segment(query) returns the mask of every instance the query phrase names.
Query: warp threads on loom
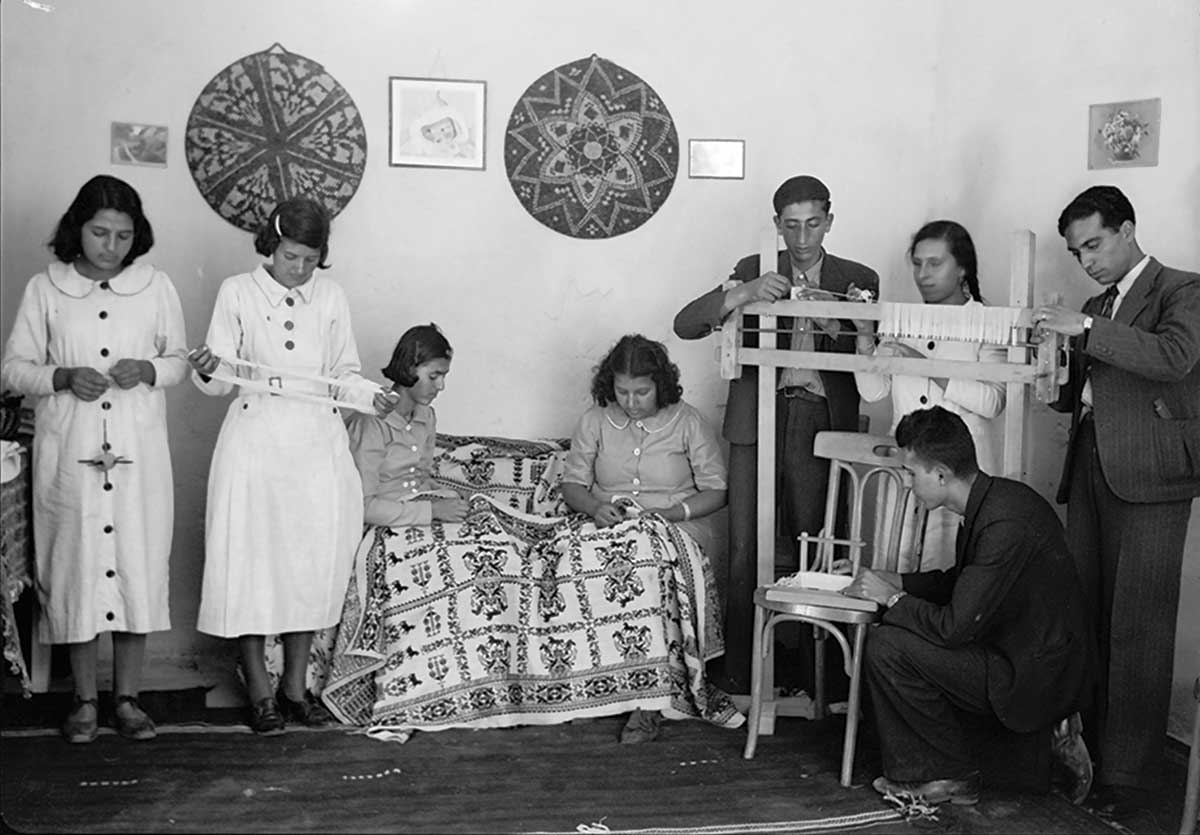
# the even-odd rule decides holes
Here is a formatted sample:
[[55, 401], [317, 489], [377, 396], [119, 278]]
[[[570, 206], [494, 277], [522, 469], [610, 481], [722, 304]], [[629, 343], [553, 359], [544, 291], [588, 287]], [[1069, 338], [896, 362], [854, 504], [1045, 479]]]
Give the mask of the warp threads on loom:
[[1004, 307], [931, 305], [906, 303], [881, 303], [878, 332], [882, 335], [904, 338], [979, 342], [998, 345], [1016, 344], [1015, 335], [1019, 327], [1021, 308]]

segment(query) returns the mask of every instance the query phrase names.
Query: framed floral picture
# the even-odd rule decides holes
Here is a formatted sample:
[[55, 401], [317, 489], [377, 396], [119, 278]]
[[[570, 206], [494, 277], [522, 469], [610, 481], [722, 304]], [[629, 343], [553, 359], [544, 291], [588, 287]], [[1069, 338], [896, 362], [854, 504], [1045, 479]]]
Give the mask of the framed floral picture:
[[1088, 169], [1102, 169], [1122, 167], [1148, 167], [1157, 165], [1160, 137], [1161, 98], [1116, 102], [1091, 105], [1089, 109]]
[[486, 81], [400, 77], [390, 77], [389, 82], [389, 165], [394, 166], [460, 168], [481, 170], [485, 168]]

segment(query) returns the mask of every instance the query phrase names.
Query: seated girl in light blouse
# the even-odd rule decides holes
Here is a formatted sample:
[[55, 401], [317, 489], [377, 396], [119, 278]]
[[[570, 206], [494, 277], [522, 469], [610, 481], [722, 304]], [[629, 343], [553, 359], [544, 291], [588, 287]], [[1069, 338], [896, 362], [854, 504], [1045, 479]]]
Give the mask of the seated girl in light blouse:
[[[726, 506], [726, 467], [716, 432], [695, 407], [683, 401], [678, 369], [662, 344], [638, 334], [623, 336], [596, 368], [591, 389], [595, 405], [583, 414], [574, 433], [565, 464], [561, 488], [564, 500], [573, 510], [591, 515], [598, 527], [613, 526], [639, 512], [652, 512], [678, 525], [699, 544], [712, 565], [720, 594], [727, 586], [727, 522], [721, 510]], [[647, 741], [655, 737], [661, 717], [657, 712], [634, 710], [621, 736], [623, 742]]]
[[467, 501], [452, 491], [433, 490], [431, 477], [436, 437], [436, 415], [430, 404], [444, 388], [453, 352], [446, 338], [434, 324], [412, 327], [402, 335], [383, 374], [393, 385], [392, 391], [398, 396], [394, 410], [383, 418], [363, 413], [353, 414], [347, 425], [352, 455], [362, 480], [365, 524], [385, 526], [428, 525], [432, 521], [461, 522], [466, 515]]

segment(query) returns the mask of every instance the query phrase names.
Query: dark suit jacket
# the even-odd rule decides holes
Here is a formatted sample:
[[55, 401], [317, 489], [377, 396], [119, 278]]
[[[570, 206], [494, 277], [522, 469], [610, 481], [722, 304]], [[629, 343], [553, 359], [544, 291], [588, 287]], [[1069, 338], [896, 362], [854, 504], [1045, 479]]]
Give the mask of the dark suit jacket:
[[1102, 293], [1086, 301], [1083, 311], [1096, 317], [1089, 335], [1073, 338], [1070, 379], [1051, 408], [1072, 413], [1071, 432], [1057, 502], [1067, 502], [1078, 431], [1085, 362], [1090, 364], [1096, 437], [1103, 472], [1112, 492], [1125, 501], [1139, 503], [1181, 501], [1200, 495], [1200, 275], [1165, 267], [1152, 258], [1123, 298], [1113, 320], [1099, 318]]
[[1092, 684], [1096, 652], [1083, 604], [1081, 587], [1060, 520], [1049, 502], [1025, 484], [980, 473], [971, 489], [957, 544], [957, 562], [951, 570], [901, 575], [904, 588], [909, 593], [886, 612], [882, 622], [909, 630], [938, 646], [952, 648], [978, 644], [986, 651], [988, 699], [1000, 721], [1019, 734], [1039, 729], [1080, 709]]
[[[745, 367], [740, 378], [731, 380], [723, 427], [724, 438], [734, 444], [752, 444], [757, 442], [757, 367]], [[820, 371], [830, 413], [831, 428], [836, 431], [858, 431], [859, 397], [853, 373]], [[687, 304], [674, 318], [674, 331], [681, 339], [697, 339], [707, 336], [722, 325], [721, 310], [724, 303], [725, 289], [722, 285]], [[821, 288], [844, 294], [852, 283], [860, 289], [870, 289], [878, 298], [878, 274], [864, 265], [834, 256], [825, 252], [820, 274]], [[855, 330], [850, 322], [842, 320], [840, 336], [835, 340], [822, 333], [815, 334], [814, 350], [855, 354]], [[758, 278], [761, 273], [758, 255], [750, 255], [738, 261], [729, 280], [740, 283]], [[790, 346], [791, 317], [779, 317], [779, 348]], [[791, 263], [786, 249], [778, 254], [777, 272], [791, 279]], [[758, 328], [758, 317], [746, 315], [743, 323], [747, 329]], [[757, 333], [746, 333], [745, 344], [750, 347], [758, 346]]]

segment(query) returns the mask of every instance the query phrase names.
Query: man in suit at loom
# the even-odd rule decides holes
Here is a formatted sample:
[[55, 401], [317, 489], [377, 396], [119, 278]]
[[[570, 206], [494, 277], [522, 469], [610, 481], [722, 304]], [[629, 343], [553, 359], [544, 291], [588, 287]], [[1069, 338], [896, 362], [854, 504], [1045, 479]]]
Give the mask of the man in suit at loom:
[[1040, 306], [1033, 315], [1041, 327], [1073, 337], [1070, 379], [1053, 408], [1071, 413], [1071, 429], [1057, 502], [1067, 502], [1067, 531], [1101, 649], [1095, 708], [1084, 716], [1084, 735], [1099, 767], [1092, 803], [1098, 811], [1120, 819], [1142, 807], [1160, 780], [1173, 669], [1173, 655], [1183, 553], [1193, 497], [1200, 495], [1200, 275], [1173, 269], [1144, 254], [1137, 241], [1134, 208], [1116, 186], [1092, 186], [1073, 199], [1060, 214], [1057, 229], [1083, 270], [1106, 291], [1087, 300], [1081, 312], [1059, 305]]
[[[904, 415], [896, 429], [896, 441], [915, 499], [927, 508], [945, 507], [964, 517], [956, 542], [956, 562], [950, 569], [901, 574], [864, 567], [842, 594], [873, 600], [886, 608], [881, 623], [871, 628], [865, 644], [864, 671], [879, 737], [883, 774], [872, 783], [881, 794], [921, 796], [929, 803], [977, 803], [981, 786], [980, 739], [995, 739], [989, 757], [995, 761], [1012, 749], [1034, 750], [1033, 768], [1049, 786], [1052, 727], [1079, 710], [1090, 691], [1096, 653], [1078, 578], [1062, 525], [1052, 505], [1026, 484], [980, 472], [971, 433], [961, 417], [937, 405]], [[1070, 772], [1069, 798], [1080, 802], [1091, 784], [1091, 765], [1077, 735], [1059, 740], [1054, 750]], [[1021, 779], [1031, 784], [1036, 776], [1025, 774]]]
[[[758, 254], [740, 259], [726, 282], [685, 305], [674, 318], [674, 332], [682, 339], [700, 339], [719, 329], [726, 318], [748, 303], [790, 298], [797, 287], [798, 297], [831, 299], [856, 288], [878, 294], [878, 276], [870, 267], [827, 253], [822, 244], [834, 220], [828, 188], [815, 177], [805, 175], [789, 178], [773, 195], [774, 223], [785, 244], [776, 264], [763, 275]], [[858, 431], [859, 395], [852, 373], [783, 368], [778, 375], [776, 460], [777, 498], [784, 535], [788, 542], [787, 569], [797, 570], [796, 537], [802, 532], [818, 533], [822, 528], [829, 471], [828, 461], [815, 459], [812, 446], [817, 432], [825, 430]], [[717, 578], [726, 599], [724, 675], [714, 679], [732, 693], [748, 693], [753, 614], [752, 597], [757, 584], [757, 368], [747, 366], [740, 379], [731, 379], [722, 432], [730, 444], [729, 476], [729, 578]], [[855, 329], [851, 323], [826, 320], [796, 329], [791, 317], [779, 317], [779, 347], [855, 354]], [[757, 346], [757, 316], [746, 316], [746, 345]], [[811, 670], [811, 641], [801, 641], [805, 669]]]

